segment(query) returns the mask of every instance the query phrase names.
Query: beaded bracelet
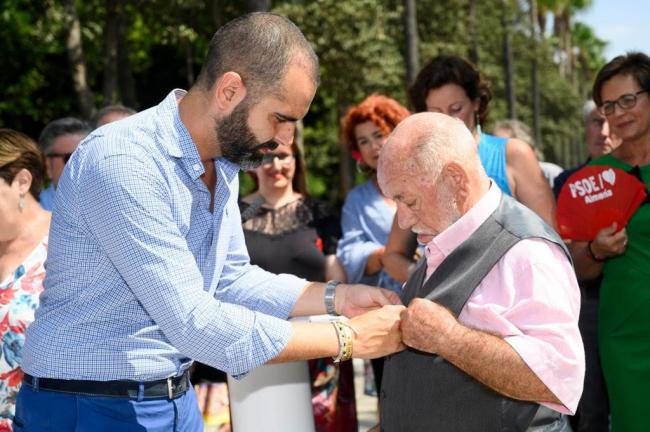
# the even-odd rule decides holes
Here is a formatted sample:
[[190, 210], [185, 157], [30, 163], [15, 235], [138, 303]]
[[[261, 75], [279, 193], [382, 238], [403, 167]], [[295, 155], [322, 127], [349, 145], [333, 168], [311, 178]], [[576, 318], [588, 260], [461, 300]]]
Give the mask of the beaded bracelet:
[[587, 245], [586, 251], [588, 256], [595, 261], [601, 263], [605, 261], [606, 260], [605, 258], [601, 259], [602, 258], [597, 258], [593, 252], [592, 247], [592, 241], [589, 241]]
[[339, 352], [337, 356], [333, 358], [334, 363], [338, 363], [342, 361], [347, 361], [352, 358], [353, 350], [353, 331], [351, 327], [346, 323], [341, 321], [332, 321], [332, 325], [333, 325], [336, 331], [339, 343]]

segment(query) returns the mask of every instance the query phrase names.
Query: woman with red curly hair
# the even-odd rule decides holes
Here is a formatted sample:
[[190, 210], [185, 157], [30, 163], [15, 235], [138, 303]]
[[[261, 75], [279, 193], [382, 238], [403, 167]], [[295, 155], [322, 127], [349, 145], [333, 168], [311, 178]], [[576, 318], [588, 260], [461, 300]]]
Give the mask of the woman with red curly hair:
[[[343, 139], [362, 170], [369, 176], [369, 180], [351, 190], [347, 196], [343, 208], [341, 221], [343, 236], [339, 241], [337, 249], [337, 256], [345, 268], [349, 283], [362, 283], [400, 291], [401, 284], [390, 277], [383, 269], [383, 260], [384, 246], [387, 241], [396, 209], [395, 203], [390, 199], [382, 195], [378, 187], [376, 176], [377, 162], [380, 150], [386, 141], [388, 136], [401, 120], [410, 115], [409, 111], [394, 99], [373, 93], [358, 105], [350, 108], [342, 120], [342, 131]], [[373, 360], [376, 387], [379, 392], [383, 359]]]

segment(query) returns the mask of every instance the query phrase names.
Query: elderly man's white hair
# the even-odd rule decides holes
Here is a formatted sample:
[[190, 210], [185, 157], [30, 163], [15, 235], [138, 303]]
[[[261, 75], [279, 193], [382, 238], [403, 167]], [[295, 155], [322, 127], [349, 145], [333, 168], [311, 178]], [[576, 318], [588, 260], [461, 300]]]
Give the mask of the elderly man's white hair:
[[380, 157], [380, 166], [389, 163], [393, 166], [400, 163], [407, 164], [402, 168], [410, 171], [414, 168], [419, 169], [430, 175], [429, 179], [433, 180], [437, 178], [444, 165], [450, 162], [457, 162], [469, 170], [482, 169], [477, 151], [477, 145], [473, 136], [462, 121], [440, 113], [425, 112], [412, 115], [401, 122], [396, 128], [382, 150]]
[[585, 126], [586, 126], [590, 118], [590, 116], [593, 110], [597, 108], [597, 107], [596, 103], [592, 100], [587, 100], [583, 106], [582, 114], [583, 116], [583, 122]]

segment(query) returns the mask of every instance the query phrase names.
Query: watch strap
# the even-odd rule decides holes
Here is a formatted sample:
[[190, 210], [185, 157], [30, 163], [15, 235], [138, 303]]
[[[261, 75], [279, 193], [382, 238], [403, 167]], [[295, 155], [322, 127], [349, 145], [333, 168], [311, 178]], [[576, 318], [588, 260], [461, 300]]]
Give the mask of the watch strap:
[[336, 288], [341, 282], [337, 280], [328, 281], [325, 287], [324, 303], [325, 303], [326, 312], [331, 315], [337, 315], [335, 308], [335, 298]]

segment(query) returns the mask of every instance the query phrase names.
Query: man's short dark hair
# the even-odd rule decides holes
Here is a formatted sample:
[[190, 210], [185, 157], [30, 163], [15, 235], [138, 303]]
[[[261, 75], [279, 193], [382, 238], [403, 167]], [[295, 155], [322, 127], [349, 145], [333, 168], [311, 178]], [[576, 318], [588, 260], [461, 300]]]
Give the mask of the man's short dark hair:
[[136, 110], [133, 109], [120, 104], [115, 104], [106, 106], [97, 111], [95, 115], [91, 118], [91, 125], [93, 128], [97, 128], [102, 118], [110, 114], [120, 114], [126, 117], [131, 115], [136, 114]]
[[491, 92], [488, 85], [482, 78], [479, 72], [472, 63], [456, 55], [439, 55], [433, 59], [421, 69], [408, 92], [415, 112], [427, 112], [426, 99], [430, 90], [439, 88], [447, 84], [456, 84], [462, 88], [470, 100], [481, 99], [478, 111], [480, 122], [484, 123], [487, 117], [489, 102], [491, 98]]
[[599, 107], [603, 104], [601, 92], [603, 84], [610, 79], [617, 75], [631, 75], [643, 90], [650, 91], [650, 57], [642, 52], [630, 52], [625, 55], [617, 56], [604, 66], [598, 73], [594, 82], [592, 92], [594, 100]]
[[39, 136], [38, 143], [43, 152], [47, 155], [51, 147], [56, 139], [62, 136], [67, 135], [81, 134], [85, 135], [89, 134], [92, 130], [91, 126], [86, 122], [80, 119], [73, 117], [64, 117], [48, 123]]
[[196, 83], [205, 90], [210, 89], [223, 74], [229, 71], [237, 72], [242, 78], [249, 92], [258, 94], [278, 90], [278, 85], [284, 77], [287, 69], [297, 54], [307, 61], [315, 86], [319, 81], [319, 70], [318, 59], [313, 49], [297, 26], [285, 17], [270, 13], [256, 12], [239, 17], [221, 27], [212, 38], [204, 64]]

